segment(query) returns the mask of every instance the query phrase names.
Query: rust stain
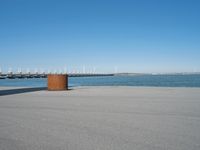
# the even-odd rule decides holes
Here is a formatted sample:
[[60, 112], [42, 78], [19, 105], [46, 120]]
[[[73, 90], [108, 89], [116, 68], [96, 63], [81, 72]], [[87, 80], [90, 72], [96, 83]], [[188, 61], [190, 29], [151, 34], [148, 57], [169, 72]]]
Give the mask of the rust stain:
[[66, 74], [62, 75], [64, 74], [49, 74], [48, 77], [48, 90], [52, 91], [67, 90], [68, 88], [68, 75]]

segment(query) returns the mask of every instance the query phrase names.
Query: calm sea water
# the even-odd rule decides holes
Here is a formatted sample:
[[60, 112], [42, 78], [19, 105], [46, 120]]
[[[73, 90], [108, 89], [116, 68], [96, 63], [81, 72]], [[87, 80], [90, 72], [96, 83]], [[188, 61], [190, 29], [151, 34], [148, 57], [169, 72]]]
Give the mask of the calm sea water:
[[[69, 86], [142, 86], [163, 87], [200, 87], [200, 75], [144, 75], [140, 76], [121, 76], [101, 77], [73, 77], [69, 78]], [[2, 79], [4, 80], [0, 80], [0, 86], [18, 86], [37, 87], [42, 87], [46, 86], [47, 82], [47, 79]]]

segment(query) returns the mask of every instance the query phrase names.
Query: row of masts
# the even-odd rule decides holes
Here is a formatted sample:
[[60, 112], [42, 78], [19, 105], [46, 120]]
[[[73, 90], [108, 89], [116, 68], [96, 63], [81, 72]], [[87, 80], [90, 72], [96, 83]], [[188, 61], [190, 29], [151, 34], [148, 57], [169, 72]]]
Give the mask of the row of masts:
[[74, 70], [58, 69], [45, 70], [43, 69], [37, 69], [33, 70], [27, 69], [26, 70], [18, 69], [14, 71], [10, 68], [6, 71], [6, 73], [5, 72], [4, 70], [4, 73], [0, 67], [0, 74], [65, 74], [69, 73], [70, 74], [95, 74], [97, 73], [95, 69], [86, 71], [84, 68], [82, 71], [78, 70]]
[[85, 70], [81, 72], [82, 71], [75, 71], [67, 72], [67, 70], [66, 69], [62, 70], [57, 70], [51, 71], [49, 70], [46, 72], [42, 70], [38, 71], [39, 70], [35, 69], [36, 70], [31, 72], [28, 68], [24, 73], [22, 70], [23, 69], [19, 69], [15, 72], [12, 71], [12, 69], [8, 69], [7, 73], [2, 72], [1, 68], [0, 70], [0, 79], [16, 79], [33, 78], [47, 78], [47, 75], [50, 74], [68, 74], [70, 78], [71, 77], [81, 77], [98, 76], [112, 76], [115, 74], [109, 73], [97, 73], [93, 70], [94, 71], [90, 71], [86, 72]]
[[[22, 79], [37, 78], [47, 78], [47, 75], [49, 74], [1, 74], [0, 77], [0, 79]], [[69, 77], [90, 77], [105, 76], [114, 76], [114, 74], [104, 74], [106, 73], [102, 74], [85, 74], [87, 73], [83, 74], [79, 73], [80, 74], [68, 74]]]
[[[28, 69], [17, 68], [19, 69], [12, 69], [11, 67], [7, 69], [3, 70], [2, 69], [0, 66], [0, 75], [3, 74], [68, 74], [66, 73], [71, 74], [96, 74], [100, 73], [96, 71], [96, 67], [91, 68], [87, 68], [87, 70], [85, 66], [84, 65], [82, 69], [67, 69], [66, 67], [62, 69], [41, 69], [43, 68], [37, 69], [39, 68], [32, 69], [26, 68]], [[105, 72], [104, 74], [106, 74]]]

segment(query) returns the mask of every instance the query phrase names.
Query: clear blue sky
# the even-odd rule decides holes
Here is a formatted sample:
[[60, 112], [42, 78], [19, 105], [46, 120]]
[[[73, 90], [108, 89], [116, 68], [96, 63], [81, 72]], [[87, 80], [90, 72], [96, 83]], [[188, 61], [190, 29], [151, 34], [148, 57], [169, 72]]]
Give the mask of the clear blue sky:
[[5, 70], [10, 67], [14, 69], [20, 67], [24, 69], [28, 68], [32, 69], [36, 68], [51, 69], [61, 69], [66, 66], [70, 69], [79, 69], [83, 66], [89, 69], [95, 67], [99, 71], [108, 71], [112, 72], [116, 66], [119, 72], [183, 72], [200, 71], [200, 0], [79, 0], [62, 0], [0, 0], [0, 67]]

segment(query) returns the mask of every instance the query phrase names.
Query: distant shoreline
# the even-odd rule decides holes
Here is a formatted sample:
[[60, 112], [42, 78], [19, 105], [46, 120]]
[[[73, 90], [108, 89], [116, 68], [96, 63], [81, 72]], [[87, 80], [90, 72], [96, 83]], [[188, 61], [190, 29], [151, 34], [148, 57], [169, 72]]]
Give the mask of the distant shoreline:
[[200, 75], [200, 72], [195, 73], [191, 73], [187, 72], [189, 73], [116, 73], [113, 75], [118, 76], [131, 76], [146, 75]]

